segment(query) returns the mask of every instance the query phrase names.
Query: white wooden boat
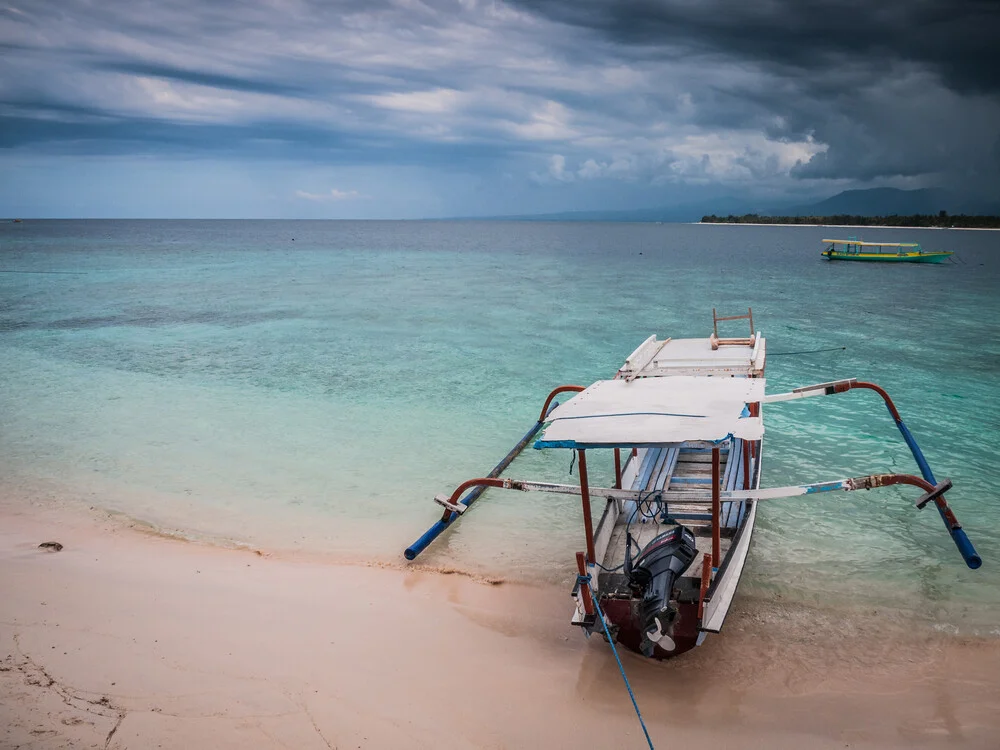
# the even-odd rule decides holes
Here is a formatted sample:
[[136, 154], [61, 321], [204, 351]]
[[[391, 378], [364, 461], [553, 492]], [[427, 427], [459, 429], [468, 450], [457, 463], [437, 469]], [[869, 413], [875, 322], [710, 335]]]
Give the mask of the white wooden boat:
[[[877, 386], [851, 379], [809, 386], [784, 394], [765, 395], [766, 341], [753, 326], [752, 314], [720, 318], [713, 313], [713, 335], [700, 339], [659, 339], [652, 335], [631, 354], [611, 380], [600, 380], [588, 386], [560, 386], [551, 392], [535, 425], [488, 476], [472, 479], [434, 500], [445, 508], [442, 518], [405, 552], [412, 560], [437, 536], [460, 519], [488, 487], [581, 495], [586, 550], [577, 553], [578, 578], [572, 593], [575, 605], [570, 622], [590, 633], [596, 631], [637, 652], [656, 659], [676, 656], [702, 643], [707, 634], [722, 631], [746, 563], [760, 500], [905, 483], [924, 489], [918, 507], [934, 502], [970, 568], [982, 563], [943, 497], [951, 482], [936, 483], [923, 456], [886, 393]], [[873, 389], [883, 397], [924, 475], [884, 474], [761, 490], [763, 443], [762, 405], [844, 392], [857, 388]], [[578, 462], [579, 486], [501, 478], [501, 473], [536, 435], [535, 449], [573, 449]], [[587, 454], [600, 451], [614, 461], [614, 487], [590, 487]], [[749, 320], [749, 337], [719, 338], [719, 321]], [[568, 392], [576, 394], [562, 405], [551, 406], [556, 395]], [[601, 511], [597, 524], [593, 523], [594, 505]]]

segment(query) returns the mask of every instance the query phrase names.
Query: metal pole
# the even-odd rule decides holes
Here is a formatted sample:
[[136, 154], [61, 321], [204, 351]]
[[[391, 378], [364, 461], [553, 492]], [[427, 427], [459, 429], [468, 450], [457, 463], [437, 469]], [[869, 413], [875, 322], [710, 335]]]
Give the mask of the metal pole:
[[584, 449], [578, 449], [578, 455], [580, 484], [586, 537], [587, 553], [587, 561], [591, 563], [595, 562], [596, 552], [595, 554], [593, 527], [586, 459], [586, 454]]

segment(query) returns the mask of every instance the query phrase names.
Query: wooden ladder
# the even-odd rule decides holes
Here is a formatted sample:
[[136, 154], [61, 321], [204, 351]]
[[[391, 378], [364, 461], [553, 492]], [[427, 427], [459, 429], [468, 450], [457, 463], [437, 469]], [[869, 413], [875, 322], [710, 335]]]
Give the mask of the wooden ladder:
[[[711, 349], [716, 350], [721, 346], [732, 346], [736, 345], [747, 346], [754, 346], [755, 342], [755, 333], [752, 314], [752, 309], [748, 307], [748, 313], [744, 315], [726, 316], [721, 317], [717, 315], [716, 309], [713, 307], [713, 333], [710, 337]], [[718, 323], [723, 321], [742, 320], [744, 319], [749, 321], [750, 335], [748, 338], [720, 338], [718, 332]]]

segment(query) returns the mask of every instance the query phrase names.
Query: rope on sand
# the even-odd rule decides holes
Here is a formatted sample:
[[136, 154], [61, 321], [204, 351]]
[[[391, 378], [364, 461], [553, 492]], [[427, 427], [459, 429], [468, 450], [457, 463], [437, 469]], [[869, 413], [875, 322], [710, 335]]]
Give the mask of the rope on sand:
[[650, 750], [655, 750], [638, 706], [634, 693], [627, 677], [613, 640], [610, 635], [604, 615], [601, 609], [593, 586], [589, 585], [591, 581], [591, 575], [585, 576], [578, 576], [578, 581], [582, 584], [587, 584], [606, 637], [614, 655], [621, 674], [624, 681]]

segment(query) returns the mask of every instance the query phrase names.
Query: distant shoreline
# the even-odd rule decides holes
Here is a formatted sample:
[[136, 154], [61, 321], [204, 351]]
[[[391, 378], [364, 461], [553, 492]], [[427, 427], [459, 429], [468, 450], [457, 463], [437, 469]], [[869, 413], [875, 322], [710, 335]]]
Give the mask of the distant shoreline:
[[738, 226], [779, 227], [818, 227], [841, 228], [869, 229], [936, 230], [979, 231], [1000, 231], [1000, 227], [951, 227], [929, 226], [892, 225], [870, 224], [834, 224], [776, 223], [770, 223], [756, 222], [752, 223], [699, 221], [690, 223], [694, 225], [717, 226], [721, 225]]
[[890, 214], [874, 215], [841, 213], [833, 214], [798, 215], [762, 215], [754, 213], [739, 215], [730, 214], [723, 216], [708, 213], [702, 217], [701, 223], [782, 225], [789, 226], [823, 226], [904, 228], [908, 229], [927, 228], [949, 229], [954, 228], [995, 229], [1000, 228], [1000, 216], [992, 215], [948, 214], [945, 210], [935, 214]]

